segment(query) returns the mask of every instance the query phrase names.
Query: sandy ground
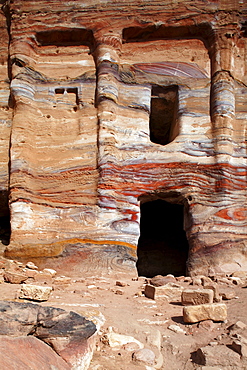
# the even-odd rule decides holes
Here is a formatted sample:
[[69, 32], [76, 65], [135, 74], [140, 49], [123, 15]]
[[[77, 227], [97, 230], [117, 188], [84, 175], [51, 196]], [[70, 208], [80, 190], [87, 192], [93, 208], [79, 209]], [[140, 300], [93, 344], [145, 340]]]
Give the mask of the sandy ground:
[[[245, 284], [239, 285], [229, 285], [235, 292], [235, 298], [225, 301], [228, 311], [227, 321], [214, 323], [210, 321], [194, 324], [184, 324], [182, 315], [183, 307], [180, 301], [179, 295], [170, 302], [165, 299], [159, 299], [155, 301], [144, 296], [143, 292], [147, 279], [143, 277], [138, 277], [134, 268], [123, 271], [114, 271], [110, 269], [96, 270], [91, 266], [73, 262], [70, 267], [65, 260], [50, 259], [41, 261], [33, 260], [41, 271], [44, 267], [57, 269], [57, 275], [71, 278], [62, 280], [61, 284], [56, 284], [49, 278], [34, 284], [52, 285], [54, 289], [48, 301], [40, 303], [41, 305], [52, 306], [75, 311], [86, 316], [101, 325], [96, 348], [89, 370], [114, 370], [149, 369], [158, 368], [166, 370], [201, 369], [201, 365], [192, 362], [194, 352], [199, 348], [209, 344], [213, 345], [220, 344], [231, 345], [227, 327], [239, 320], [247, 325], [247, 289]], [[110, 331], [133, 337], [156, 354], [156, 367], [136, 363], [132, 359], [132, 351], [122, 347], [112, 348], [104, 340], [104, 334]], [[2, 280], [0, 287], [1, 300], [18, 300], [18, 292], [21, 285], [7, 283]], [[181, 328], [182, 332], [175, 332], [170, 329], [171, 324]], [[218, 285], [225, 289], [230, 287], [223, 283]], [[190, 283], [183, 283], [186, 287]], [[217, 367], [220, 369], [228, 367]]]

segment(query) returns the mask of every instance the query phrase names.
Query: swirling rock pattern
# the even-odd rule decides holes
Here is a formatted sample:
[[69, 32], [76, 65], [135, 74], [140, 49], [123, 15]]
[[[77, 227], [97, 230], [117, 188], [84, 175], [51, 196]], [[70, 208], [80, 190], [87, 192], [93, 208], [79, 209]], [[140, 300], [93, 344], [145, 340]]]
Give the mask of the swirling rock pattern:
[[[246, 193], [247, 153], [246, 148], [247, 84], [247, 7], [244, 2], [228, 1], [178, 1], [128, 2], [74, 1], [63, 3], [57, 0], [26, 1], [14, 0], [3, 7], [9, 28], [10, 46], [7, 54], [8, 35], [2, 37], [5, 68], [8, 59], [13, 113], [11, 128], [10, 171], [8, 175], [8, 140], [11, 113], [4, 111], [3, 128], [4, 143], [0, 178], [2, 189], [10, 190], [11, 240], [6, 252], [10, 256], [56, 256], [74, 243], [95, 245], [99, 243], [124, 247], [124, 258], [132, 260], [136, 253], [140, 231], [140, 204], [159, 199], [184, 206], [184, 228], [189, 246], [187, 268], [190, 274], [247, 269], [247, 208]], [[0, 85], [4, 103], [8, 98], [8, 84]]]

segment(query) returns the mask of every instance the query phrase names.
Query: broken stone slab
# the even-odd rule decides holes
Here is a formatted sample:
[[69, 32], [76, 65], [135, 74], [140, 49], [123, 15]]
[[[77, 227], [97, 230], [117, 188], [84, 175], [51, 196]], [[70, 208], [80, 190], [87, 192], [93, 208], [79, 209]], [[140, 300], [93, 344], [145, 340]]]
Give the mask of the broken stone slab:
[[228, 280], [228, 278], [226, 277], [217, 277], [216, 282], [219, 283], [224, 284], [228, 286], [232, 286], [232, 281]]
[[34, 263], [30, 261], [31, 262], [27, 262], [26, 267], [30, 269], [37, 270], [38, 270], [38, 268]]
[[95, 346], [97, 329], [94, 323], [86, 319], [82, 316], [72, 311], [68, 312], [59, 308], [45, 307], [33, 303], [7, 302], [2, 301], [0, 304], [0, 334], [9, 336], [32, 335], [40, 339], [51, 346], [74, 370], [87, 369], [91, 360]]
[[39, 275], [39, 272], [36, 270], [31, 269], [27, 268], [23, 269], [23, 270], [28, 277], [29, 278], [30, 278], [34, 279], [36, 275]]
[[235, 290], [229, 287], [220, 287], [219, 291], [219, 295], [221, 296], [223, 300], [230, 300], [236, 298], [236, 294]]
[[166, 299], [169, 301], [173, 299], [177, 299], [180, 300], [181, 296], [181, 294], [184, 288], [181, 285], [173, 283], [167, 283], [166, 285], [157, 287], [154, 286], [149, 284], [146, 284], [144, 293], [147, 298], [150, 298], [155, 300], [158, 299]]
[[33, 278], [35, 282], [35, 283], [40, 284], [47, 284], [52, 285], [53, 283], [53, 279], [51, 274], [41, 271], [40, 271], [35, 274], [34, 274]]
[[224, 345], [218, 345], [216, 346], [206, 346], [198, 349], [195, 355], [194, 361], [198, 364], [200, 365], [209, 366], [215, 366], [226, 367], [231, 366], [232, 368], [236, 367], [236, 369], [241, 368], [241, 362], [240, 355], [231, 349]]
[[175, 283], [176, 281], [175, 277], [172, 275], [163, 276], [161, 275], [157, 275], [150, 280], [150, 284], [157, 287], [166, 285], [166, 284], [171, 282]]
[[217, 283], [210, 281], [212, 282], [205, 282], [205, 284], [203, 284], [204, 289], [210, 289], [212, 290], [214, 294], [213, 301], [216, 302], [221, 302], [222, 298], [220, 295], [219, 291], [219, 287]]
[[209, 289], [184, 289], [181, 296], [181, 303], [186, 306], [189, 305], [198, 305], [208, 303], [213, 303], [213, 301], [214, 295], [213, 290]]
[[6, 259], [5, 262], [5, 266], [3, 267], [7, 270], [12, 270], [19, 269], [23, 267], [23, 263], [19, 262], [20, 261]]
[[171, 325], [170, 326], [169, 324], [168, 329], [176, 333], [182, 334], [186, 334], [186, 330], [185, 332], [180, 326], [173, 324]]
[[208, 330], [206, 331], [211, 331], [215, 330], [218, 326], [218, 324], [213, 322], [212, 320], [203, 320], [205, 321], [201, 321], [198, 325], [198, 328], [201, 329]]
[[141, 363], [145, 364], [149, 366], [153, 366], [155, 363], [155, 355], [153, 351], [149, 349], [145, 348], [141, 349], [140, 349], [134, 352], [132, 356], [133, 361], [140, 363]]
[[238, 339], [234, 339], [232, 343], [231, 348], [236, 352], [243, 358], [247, 359], [247, 339], [241, 336], [239, 336]]
[[22, 284], [21, 290], [20, 290], [19, 294], [19, 298], [21, 299], [25, 299], [39, 301], [44, 301], [48, 300], [53, 289], [52, 287], [48, 287], [35, 285], [26, 284]]
[[45, 274], [51, 275], [53, 278], [57, 273], [57, 271], [53, 269], [47, 268], [46, 268], [41, 271]]
[[232, 333], [240, 332], [246, 329], [247, 327], [247, 325], [241, 321], [237, 321], [237, 322], [228, 327], [228, 330]]
[[69, 286], [67, 285], [71, 284], [71, 278], [69, 277], [63, 276], [59, 276], [55, 278], [54, 277], [54, 282], [52, 282], [56, 285], [60, 285]]
[[236, 271], [231, 274], [231, 277], [238, 277], [242, 279], [247, 279], [247, 271], [245, 271], [239, 270], [241, 271]]
[[18, 337], [0, 336], [0, 357], [1, 369], [12, 369], [25, 370], [29, 369], [36, 370], [53, 370], [57, 369], [62, 370], [68, 370], [72, 367], [64, 360], [49, 346], [40, 340], [32, 336]]
[[4, 281], [13, 284], [20, 284], [27, 280], [28, 278], [27, 274], [24, 272], [20, 270], [21, 271], [5, 271], [3, 275]]
[[227, 317], [227, 308], [225, 304], [221, 303], [214, 303], [210, 304], [206, 304], [191, 306], [185, 306], [183, 309], [183, 318], [184, 322], [189, 323], [194, 323], [205, 320], [221, 321], [225, 321]]
[[143, 343], [142, 343], [136, 339], [134, 337], [120, 334], [113, 332], [111, 328], [110, 331], [110, 332], [103, 335], [101, 339], [101, 341], [105, 344], [109, 345], [112, 348], [119, 348], [129, 343], [136, 343], [139, 347], [139, 349], [145, 348], [144, 347]]

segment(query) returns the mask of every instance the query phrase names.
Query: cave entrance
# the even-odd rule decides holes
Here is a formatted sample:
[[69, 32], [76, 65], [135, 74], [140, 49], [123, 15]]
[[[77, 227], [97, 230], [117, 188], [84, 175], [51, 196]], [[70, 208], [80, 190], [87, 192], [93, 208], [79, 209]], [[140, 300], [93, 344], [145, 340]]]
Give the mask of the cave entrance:
[[9, 194], [8, 191], [3, 190], [1, 191], [0, 192], [0, 248], [2, 243], [2, 245], [8, 245], [10, 241], [11, 226], [10, 225], [10, 211], [8, 202], [9, 198]]
[[138, 276], [154, 277], [156, 275], [163, 275], [172, 274], [175, 276], [186, 275], [186, 263], [188, 256], [189, 247], [185, 232], [183, 228], [184, 220], [184, 206], [179, 204], [173, 204], [160, 199], [156, 200], [150, 201], [141, 204], [140, 235], [137, 252], [138, 258], [137, 264]]

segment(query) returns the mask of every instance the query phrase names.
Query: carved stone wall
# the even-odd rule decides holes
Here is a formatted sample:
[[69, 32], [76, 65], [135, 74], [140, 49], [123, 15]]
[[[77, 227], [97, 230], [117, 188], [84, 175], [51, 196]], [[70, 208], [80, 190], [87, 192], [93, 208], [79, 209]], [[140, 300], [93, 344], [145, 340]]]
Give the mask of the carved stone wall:
[[[190, 274], [247, 269], [247, 196], [247, 5], [242, 1], [225, 0], [203, 1], [120, 1], [116, 2], [39, 0], [39, 2], [16, 0], [4, 3], [0, 21], [2, 59], [0, 88], [1, 140], [0, 180], [4, 217], [10, 210], [11, 238], [6, 250], [7, 256], [54, 256], [70, 248], [82, 249], [85, 257], [94, 253], [129, 264], [138, 255], [139, 272], [144, 274], [167, 273], [180, 255]], [[164, 227], [164, 236], [160, 230], [145, 233], [157, 215]], [[186, 242], [171, 235], [182, 234]], [[181, 269], [174, 268], [169, 272], [182, 273]], [[145, 208], [146, 201], [155, 207]], [[169, 204], [182, 206], [170, 208]], [[9, 211], [6, 203], [9, 196]], [[175, 229], [176, 222], [181, 230]]]

